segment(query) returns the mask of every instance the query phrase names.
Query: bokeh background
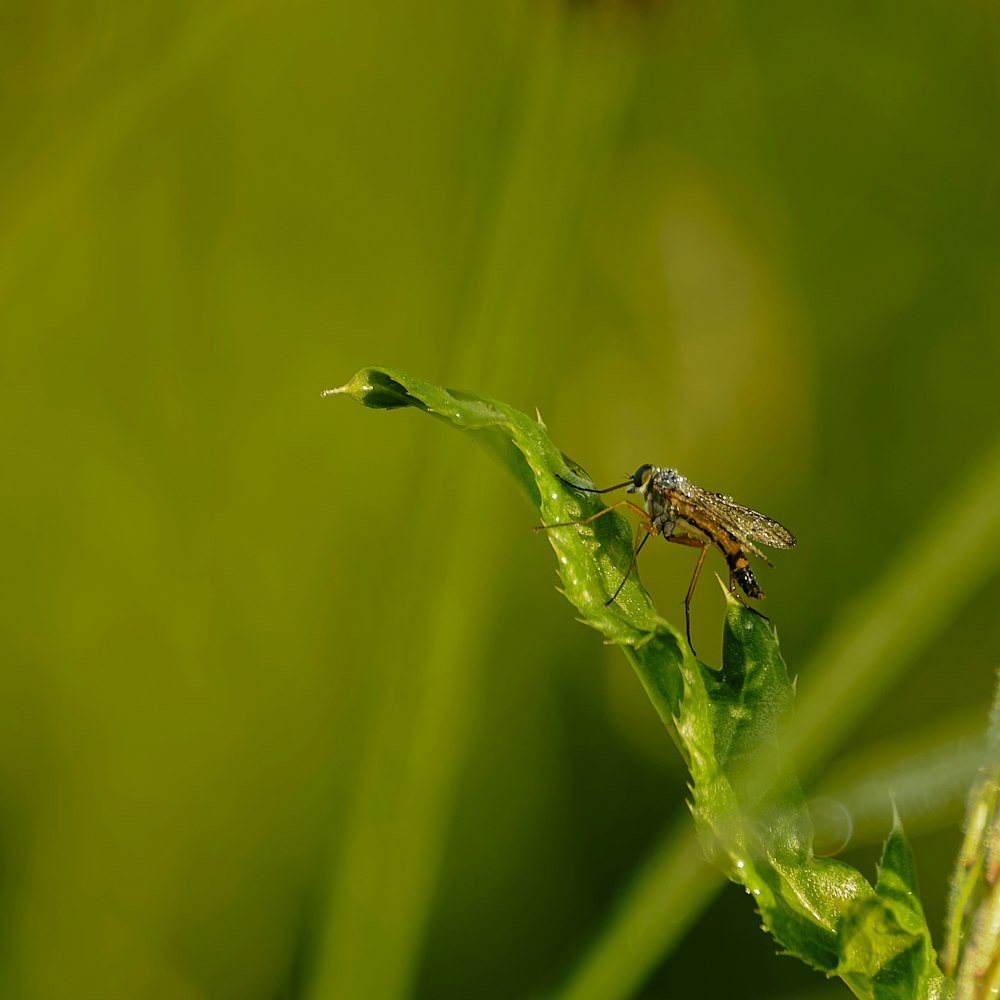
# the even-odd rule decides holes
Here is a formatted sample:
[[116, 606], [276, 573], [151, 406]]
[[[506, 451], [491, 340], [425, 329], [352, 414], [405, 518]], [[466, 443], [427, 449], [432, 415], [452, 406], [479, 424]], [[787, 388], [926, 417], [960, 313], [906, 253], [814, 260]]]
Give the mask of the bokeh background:
[[[245, 1000], [565, 997], [650, 855], [685, 818], [685, 773], [623, 657], [578, 623], [556, 590], [551, 551], [507, 476], [470, 442], [414, 412], [377, 413], [319, 393], [373, 362], [540, 410], [555, 440], [602, 484], [653, 461], [781, 519], [801, 542], [759, 575], [801, 697], [809, 695], [809, 658], [891, 574], [905, 568], [961, 509], [968, 476], [994, 453], [1000, 422], [1000, 15], [981, 0], [821, 5], [733, 0], [661, 2], [212, 3], [18, 2], [0, 11], [0, 398], [2, 402], [0, 750], [0, 995], [18, 1000]], [[948, 762], [984, 727], [997, 665], [997, 551], [986, 544], [940, 592], [940, 615], [810, 778], [810, 789], [871, 790], [846, 857], [871, 876], [890, 813], [884, 769], [899, 766], [912, 786], [933, 761], [946, 777], [906, 810], [931, 926], [940, 931], [968, 769]], [[605, 996], [837, 997], [847, 990], [776, 954], [743, 892], [723, 885], [709, 903], [646, 916], [683, 925], [669, 945]], [[679, 622], [692, 559], [683, 548], [649, 545], [640, 569], [664, 612]], [[695, 646], [718, 664], [724, 601], [708, 573], [693, 604]]]

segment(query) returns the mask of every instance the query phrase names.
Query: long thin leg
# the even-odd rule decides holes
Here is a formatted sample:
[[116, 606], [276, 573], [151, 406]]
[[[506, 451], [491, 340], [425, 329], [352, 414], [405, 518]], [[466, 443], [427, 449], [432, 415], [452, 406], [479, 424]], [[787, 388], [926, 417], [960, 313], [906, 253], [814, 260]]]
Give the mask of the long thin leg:
[[648, 522], [643, 521], [638, 527], [633, 545], [633, 549], [629, 567], [618, 587], [614, 593], [604, 604], [606, 608], [615, 600], [626, 582], [631, 575], [635, 567], [638, 555], [647, 540], [653, 535], [657, 533]]
[[707, 545], [705, 541], [688, 536], [680, 535], [670, 535], [665, 537], [668, 541], [693, 547], [700, 548], [700, 553], [689, 587], [685, 600], [686, 630], [689, 645], [695, 654], [690, 632], [690, 611], [691, 601], [707, 550]]
[[623, 499], [609, 506], [603, 508], [594, 514], [586, 518], [579, 520], [567, 522], [559, 522], [554, 524], [534, 526], [533, 530], [537, 531], [550, 529], [567, 526], [577, 526], [587, 524], [608, 513], [620, 507], [625, 506], [632, 510], [648, 521], [648, 516], [644, 510], [637, 505], [626, 499]]
[[637, 513], [642, 519], [636, 534], [628, 570], [613, 595], [604, 603], [606, 608], [616, 599], [622, 588], [634, 569], [638, 554], [650, 535], [659, 533], [653, 529], [647, 512], [627, 499], [623, 499], [609, 506], [582, 520], [546, 525], [535, 526], [534, 531], [545, 530], [567, 526], [577, 526], [586, 524], [615, 509], [625, 506]]

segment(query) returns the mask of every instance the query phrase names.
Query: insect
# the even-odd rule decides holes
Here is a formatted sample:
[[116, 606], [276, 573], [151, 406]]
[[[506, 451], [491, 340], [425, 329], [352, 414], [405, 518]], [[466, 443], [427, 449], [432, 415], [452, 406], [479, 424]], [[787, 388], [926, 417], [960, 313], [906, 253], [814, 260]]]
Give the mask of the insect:
[[760, 513], [740, 505], [727, 496], [702, 490], [673, 469], [644, 464], [623, 483], [603, 489], [583, 487], [557, 477], [573, 489], [600, 494], [626, 488], [628, 493], [642, 495], [644, 508], [625, 498], [582, 520], [539, 526], [543, 530], [588, 523], [622, 506], [632, 509], [642, 518], [636, 533], [629, 568], [615, 592], [604, 604], [609, 605], [615, 600], [634, 569], [639, 552], [651, 535], [662, 535], [667, 541], [698, 548], [700, 552], [685, 600], [687, 636], [690, 645], [690, 604], [708, 547], [712, 545], [719, 549], [729, 566], [729, 592], [735, 592], [734, 581], [751, 598], [759, 599], [765, 596], [749, 564], [748, 552], [771, 564], [755, 542], [779, 549], [789, 549], [796, 545], [796, 538], [781, 524]]

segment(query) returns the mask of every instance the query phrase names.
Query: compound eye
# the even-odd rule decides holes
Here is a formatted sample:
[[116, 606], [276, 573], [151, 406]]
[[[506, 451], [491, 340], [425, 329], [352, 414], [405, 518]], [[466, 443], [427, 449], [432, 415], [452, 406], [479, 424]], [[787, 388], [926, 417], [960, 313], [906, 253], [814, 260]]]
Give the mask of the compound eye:
[[646, 464], [637, 469], [633, 477], [633, 483], [636, 488], [641, 488], [647, 483], [652, 473], [652, 465]]

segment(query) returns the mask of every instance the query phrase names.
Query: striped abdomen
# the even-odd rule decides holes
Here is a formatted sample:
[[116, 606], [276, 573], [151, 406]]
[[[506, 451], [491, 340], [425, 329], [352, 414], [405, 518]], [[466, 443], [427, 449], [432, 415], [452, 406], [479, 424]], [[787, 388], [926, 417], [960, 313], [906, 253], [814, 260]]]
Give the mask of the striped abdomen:
[[749, 563], [747, 556], [740, 548], [733, 552], [727, 552], [723, 550], [732, 575], [741, 588], [749, 597], [757, 599], [765, 597], [764, 593], [758, 584]]
[[719, 513], [707, 504], [697, 505], [688, 498], [672, 492], [668, 494], [669, 506], [679, 520], [683, 522], [685, 530], [694, 529], [691, 533], [709, 543], [714, 544], [726, 559], [732, 578], [750, 598], [760, 599], [765, 596], [752, 571], [744, 546], [767, 561], [749, 539], [740, 536], [732, 525], [726, 523]]

